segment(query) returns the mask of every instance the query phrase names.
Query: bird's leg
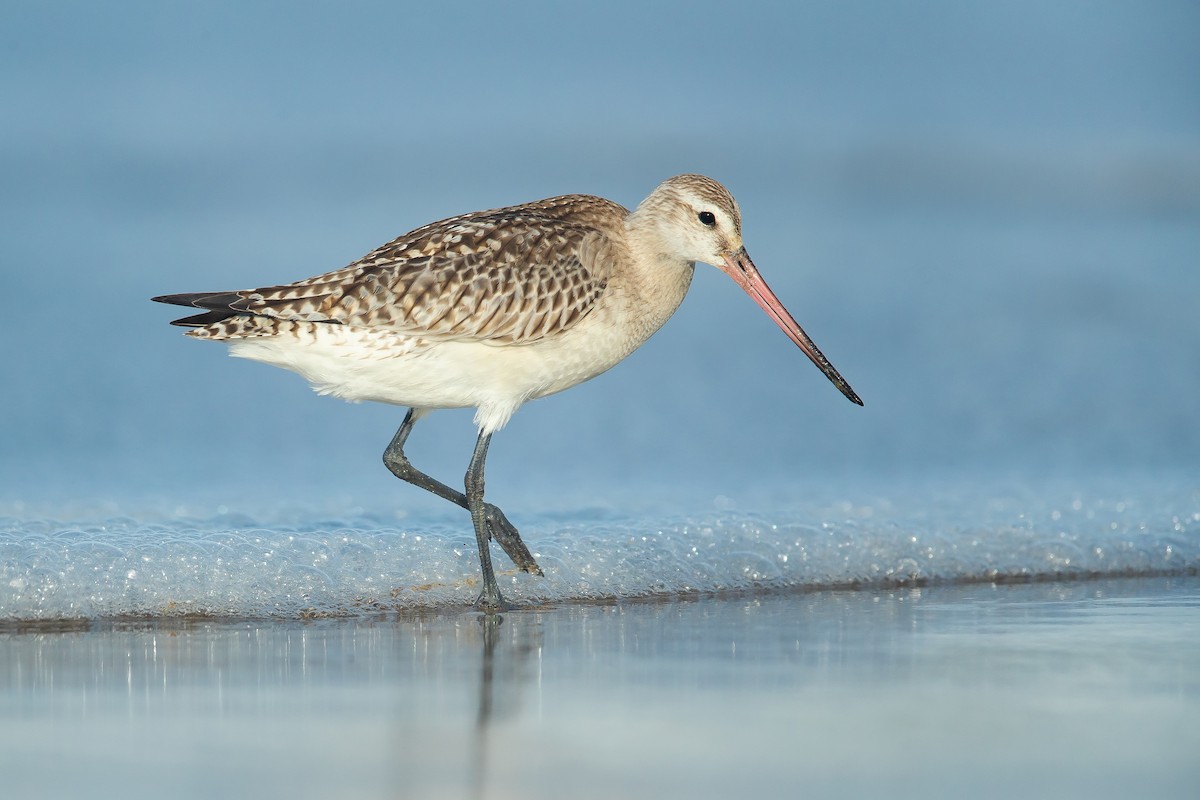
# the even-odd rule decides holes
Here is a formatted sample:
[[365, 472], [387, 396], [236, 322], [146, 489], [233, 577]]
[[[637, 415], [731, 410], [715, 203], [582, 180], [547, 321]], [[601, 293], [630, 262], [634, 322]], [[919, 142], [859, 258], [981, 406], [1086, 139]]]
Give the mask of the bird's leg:
[[484, 586], [476, 604], [487, 612], [499, 611], [506, 607], [493, 571], [489, 547], [489, 533], [483, 498], [484, 492], [484, 465], [491, 434], [480, 431], [469, 467], [465, 477], [466, 498], [476, 535]]
[[[416, 420], [415, 409], [410, 409], [397, 432], [383, 454], [383, 462], [395, 476], [413, 485], [420, 487], [465, 509], [470, 510], [467, 496], [413, 467], [404, 453], [403, 448]], [[516, 566], [523, 571], [541, 576], [543, 572], [520, 537], [518, 531], [507, 519], [499, 508], [489, 503], [484, 503], [484, 514], [488, 533], [504, 550]]]

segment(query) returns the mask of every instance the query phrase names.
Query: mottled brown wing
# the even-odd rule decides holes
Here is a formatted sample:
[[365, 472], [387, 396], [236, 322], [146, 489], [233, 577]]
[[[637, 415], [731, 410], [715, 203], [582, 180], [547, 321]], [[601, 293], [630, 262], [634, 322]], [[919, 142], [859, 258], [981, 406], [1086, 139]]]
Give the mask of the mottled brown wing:
[[445, 340], [457, 339], [518, 343], [534, 341], [566, 330], [587, 315], [605, 289], [620, 245], [607, 233], [622, 221], [626, 210], [609, 201], [585, 196], [567, 196], [525, 205], [469, 214], [424, 226], [387, 244], [343, 269], [292, 284], [237, 293], [242, 298], [225, 308], [282, 319], [336, 322], [374, 328], [383, 328]]

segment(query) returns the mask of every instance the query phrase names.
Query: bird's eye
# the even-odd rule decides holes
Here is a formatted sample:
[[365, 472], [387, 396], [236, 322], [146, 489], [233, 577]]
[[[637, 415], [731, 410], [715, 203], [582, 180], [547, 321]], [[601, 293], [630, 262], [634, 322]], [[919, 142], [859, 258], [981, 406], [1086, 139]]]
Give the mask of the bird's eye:
[[701, 223], [707, 227], [715, 227], [716, 223], [715, 215], [711, 212], [707, 211], [702, 211], [698, 213], [698, 218]]

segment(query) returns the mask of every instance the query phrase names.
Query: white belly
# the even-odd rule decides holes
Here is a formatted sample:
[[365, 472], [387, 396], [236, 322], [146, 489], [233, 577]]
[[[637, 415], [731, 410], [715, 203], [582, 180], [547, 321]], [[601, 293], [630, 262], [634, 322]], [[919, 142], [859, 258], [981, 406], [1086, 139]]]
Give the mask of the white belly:
[[433, 341], [399, 333], [323, 323], [292, 323], [287, 331], [276, 335], [227, 340], [233, 356], [256, 360], [294, 371], [306, 379], [317, 392], [353, 401], [374, 401], [423, 409], [477, 407], [476, 423], [487, 432], [500, 429], [523, 402], [570, 388], [607, 370], [643, 343], [654, 331], [631, 331], [612, 324], [605, 314], [590, 317], [562, 335], [525, 344], [489, 344], [471, 341]]

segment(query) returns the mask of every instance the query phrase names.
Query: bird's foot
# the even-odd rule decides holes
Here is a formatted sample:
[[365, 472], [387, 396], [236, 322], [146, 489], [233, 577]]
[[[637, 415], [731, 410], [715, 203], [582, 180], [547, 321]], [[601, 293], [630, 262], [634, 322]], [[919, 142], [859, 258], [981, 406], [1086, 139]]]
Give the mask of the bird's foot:
[[[500, 545], [515, 565], [522, 571], [540, 576], [544, 574], [520, 536], [516, 528], [508, 520], [502, 511], [495, 505], [488, 503], [484, 505], [484, 514], [490, 538]], [[483, 607], [485, 598], [482, 594], [477, 604]]]
[[485, 588], [475, 602], [475, 607], [487, 614], [491, 615], [510, 610], [514, 607], [505, 601], [498, 588], [485, 586]]

